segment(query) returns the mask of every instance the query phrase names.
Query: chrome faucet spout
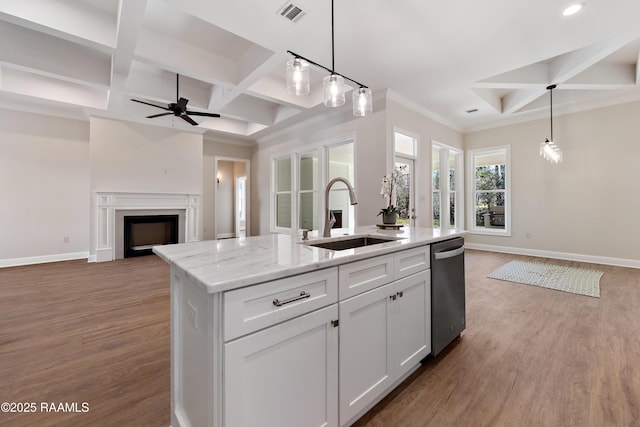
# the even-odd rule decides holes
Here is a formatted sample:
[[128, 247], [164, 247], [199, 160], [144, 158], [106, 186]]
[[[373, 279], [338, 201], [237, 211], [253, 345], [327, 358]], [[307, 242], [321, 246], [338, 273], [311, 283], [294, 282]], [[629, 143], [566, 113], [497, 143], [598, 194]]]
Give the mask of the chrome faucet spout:
[[335, 223], [335, 218], [329, 207], [329, 192], [332, 186], [337, 182], [343, 182], [347, 187], [349, 192], [350, 204], [355, 206], [358, 202], [353, 187], [349, 181], [346, 178], [338, 177], [331, 180], [327, 185], [325, 189], [325, 216], [323, 233], [323, 237], [330, 237], [331, 233], [331, 229]]

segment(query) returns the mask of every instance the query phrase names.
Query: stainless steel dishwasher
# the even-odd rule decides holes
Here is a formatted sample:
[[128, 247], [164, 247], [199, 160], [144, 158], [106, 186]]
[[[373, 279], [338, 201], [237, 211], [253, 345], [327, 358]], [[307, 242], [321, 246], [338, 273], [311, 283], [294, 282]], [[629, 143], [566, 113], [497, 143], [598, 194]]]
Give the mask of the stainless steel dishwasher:
[[431, 325], [432, 355], [435, 356], [439, 353], [450, 343], [461, 334], [466, 325], [465, 300], [464, 244], [464, 238], [458, 237], [431, 245], [431, 299], [432, 321]]

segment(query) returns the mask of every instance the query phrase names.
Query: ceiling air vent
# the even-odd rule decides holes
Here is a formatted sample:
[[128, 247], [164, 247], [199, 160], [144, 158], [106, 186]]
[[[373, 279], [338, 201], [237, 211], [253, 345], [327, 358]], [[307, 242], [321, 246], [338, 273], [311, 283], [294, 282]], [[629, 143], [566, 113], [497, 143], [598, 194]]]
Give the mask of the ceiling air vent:
[[278, 12], [280, 15], [294, 23], [300, 20], [306, 13], [299, 7], [292, 3], [286, 3]]

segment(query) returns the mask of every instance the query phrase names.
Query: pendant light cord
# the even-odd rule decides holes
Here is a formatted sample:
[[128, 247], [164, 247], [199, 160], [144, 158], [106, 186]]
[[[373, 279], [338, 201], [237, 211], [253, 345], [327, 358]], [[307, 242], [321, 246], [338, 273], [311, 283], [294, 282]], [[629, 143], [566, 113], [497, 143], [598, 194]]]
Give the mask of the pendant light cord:
[[335, 68], [335, 53], [334, 28], [334, 0], [331, 0], [331, 28], [332, 36], [331, 34], [332, 42], [332, 73], [334, 72]]
[[556, 85], [551, 85], [546, 88], [550, 91], [550, 139], [552, 143], [554, 141], [553, 136], [553, 91], [556, 87]]

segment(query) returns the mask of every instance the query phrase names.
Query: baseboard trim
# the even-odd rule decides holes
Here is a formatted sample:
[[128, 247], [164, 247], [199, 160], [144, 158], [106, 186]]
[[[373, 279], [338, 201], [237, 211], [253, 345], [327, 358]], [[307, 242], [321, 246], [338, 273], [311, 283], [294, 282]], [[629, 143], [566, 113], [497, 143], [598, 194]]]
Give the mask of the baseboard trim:
[[235, 238], [235, 233], [220, 233], [216, 235], [216, 239], [220, 239]]
[[582, 262], [632, 268], [640, 268], [640, 261], [636, 260], [621, 258], [606, 257], [590, 255], [561, 252], [532, 249], [484, 244], [465, 242], [465, 247], [469, 249], [530, 256], [558, 259]]
[[37, 264], [53, 262], [74, 260], [81, 259], [89, 259], [89, 251], [84, 252], [68, 253], [39, 256], [8, 259], [0, 259], [0, 268], [19, 266]]

